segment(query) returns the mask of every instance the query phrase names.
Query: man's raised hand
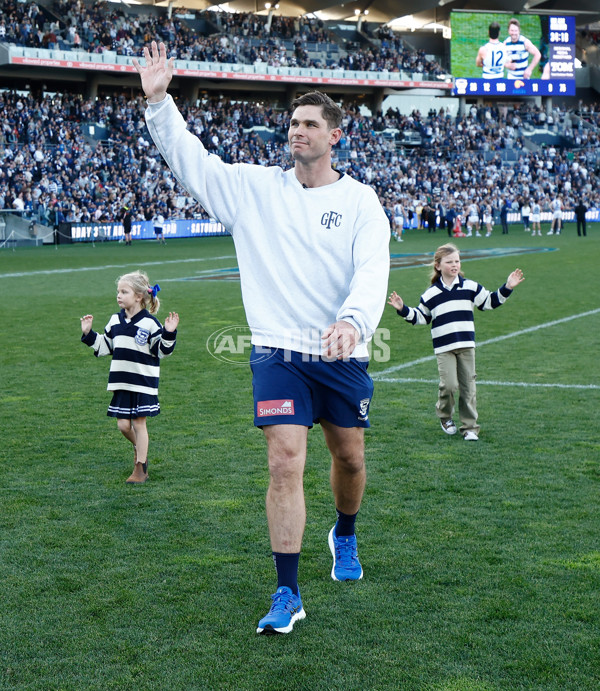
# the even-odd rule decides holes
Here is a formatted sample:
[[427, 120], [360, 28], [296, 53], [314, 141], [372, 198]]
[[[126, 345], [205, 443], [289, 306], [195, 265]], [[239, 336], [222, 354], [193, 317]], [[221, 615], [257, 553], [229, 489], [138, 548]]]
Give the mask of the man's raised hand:
[[140, 75], [143, 89], [148, 101], [152, 103], [156, 103], [161, 101], [166, 97], [167, 89], [172, 79], [174, 58], [167, 59], [165, 43], [161, 42], [157, 45], [156, 41], [152, 41], [150, 48], [144, 46], [143, 53], [146, 66], [142, 66], [136, 58], [133, 58], [133, 64]]

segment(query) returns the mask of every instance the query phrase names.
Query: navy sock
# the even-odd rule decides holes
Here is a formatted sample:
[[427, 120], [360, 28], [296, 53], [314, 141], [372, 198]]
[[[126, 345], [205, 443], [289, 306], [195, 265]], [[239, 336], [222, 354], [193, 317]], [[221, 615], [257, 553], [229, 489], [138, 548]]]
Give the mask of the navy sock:
[[338, 520], [337, 520], [334, 533], [336, 537], [345, 536], [351, 536], [355, 534], [355, 523], [358, 512], [352, 515], [345, 514], [336, 509]]
[[278, 583], [278, 587], [286, 586], [290, 588], [294, 594], [298, 594], [298, 570], [300, 553], [280, 553], [274, 552], [272, 553], [277, 573]]

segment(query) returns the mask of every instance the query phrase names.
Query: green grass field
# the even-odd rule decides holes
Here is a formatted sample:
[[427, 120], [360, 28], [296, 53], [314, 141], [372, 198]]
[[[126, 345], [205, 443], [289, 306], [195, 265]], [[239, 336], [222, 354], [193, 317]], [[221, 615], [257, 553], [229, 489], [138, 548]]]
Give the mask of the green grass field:
[[[0, 251], [2, 304], [0, 414], [3, 435], [0, 451], [0, 689], [80, 690], [87, 689], [300, 689], [312, 690], [417, 689], [459, 691], [599, 689], [600, 683], [600, 579], [599, 308], [596, 294], [600, 229], [593, 225], [587, 238], [578, 238], [569, 224], [561, 237], [532, 238], [517, 226], [505, 237], [458, 239], [460, 249], [554, 247], [556, 251], [464, 261], [465, 274], [494, 289], [519, 265], [527, 278], [501, 310], [477, 314], [480, 442], [443, 435], [434, 412], [438, 379], [428, 328], [411, 328], [387, 306], [381, 327], [390, 331], [390, 361], [371, 363], [377, 381], [367, 441], [368, 486], [357, 528], [365, 578], [357, 583], [333, 583], [327, 534], [335, 519], [328, 478], [329, 463], [319, 427], [311, 431], [305, 485], [308, 514], [300, 576], [307, 618], [289, 636], [261, 637], [254, 632], [276, 586], [263, 504], [268, 478], [262, 434], [253, 428], [250, 368], [214, 359], [205, 344], [215, 330], [245, 323], [238, 281], [185, 280], [237, 265], [229, 238], [170, 241], [165, 247], [150, 243], [63, 246]], [[133, 268], [144, 268], [161, 287], [161, 316], [174, 309], [181, 317], [177, 350], [161, 367], [161, 416], [150, 421], [150, 481], [142, 486], [125, 485], [132, 463], [130, 447], [106, 414], [109, 359], [96, 359], [80, 341], [79, 316], [90, 312], [99, 331], [115, 309], [115, 278]], [[427, 267], [392, 270], [390, 284], [413, 306], [428, 283]], [[430, 253], [448, 237], [408, 230], [404, 244], [392, 243], [392, 254]]]

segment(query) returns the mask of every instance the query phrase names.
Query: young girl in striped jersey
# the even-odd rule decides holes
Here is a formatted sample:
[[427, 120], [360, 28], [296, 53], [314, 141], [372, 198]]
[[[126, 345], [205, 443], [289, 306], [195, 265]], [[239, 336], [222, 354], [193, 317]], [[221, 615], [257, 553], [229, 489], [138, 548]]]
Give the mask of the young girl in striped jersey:
[[510, 274], [505, 284], [493, 293], [474, 281], [465, 278], [461, 271], [460, 255], [456, 246], [449, 243], [438, 248], [435, 252], [430, 286], [421, 297], [417, 308], [407, 307], [395, 291], [391, 293], [388, 301], [406, 321], [412, 324], [432, 324], [432, 335], [434, 351], [437, 357], [440, 380], [436, 412], [444, 432], [451, 435], [458, 431], [452, 418], [454, 410], [454, 393], [459, 390], [459, 413], [461, 424], [460, 431], [466, 441], [477, 441], [480, 427], [477, 422], [476, 397], [475, 340], [473, 313], [474, 306], [481, 310], [494, 309], [502, 305], [510, 295], [513, 289], [524, 280], [523, 272], [518, 268]]
[[149, 439], [146, 424], [146, 418], [158, 415], [160, 411], [158, 392], [160, 360], [173, 352], [176, 341], [176, 331], [179, 321], [179, 314], [170, 312], [163, 327], [153, 315], [158, 312], [160, 304], [157, 294], [160, 289], [159, 285], [150, 286], [147, 275], [143, 272], [139, 271], [123, 275], [117, 281], [117, 301], [121, 312], [112, 315], [102, 335], [92, 330], [93, 315], [86, 315], [81, 318], [82, 342], [93, 348], [95, 356], [112, 355], [109, 379], [107, 389], [114, 393], [106, 415], [117, 418], [119, 431], [134, 445], [134, 470], [126, 482], [132, 484], [143, 484], [148, 478], [147, 460]]

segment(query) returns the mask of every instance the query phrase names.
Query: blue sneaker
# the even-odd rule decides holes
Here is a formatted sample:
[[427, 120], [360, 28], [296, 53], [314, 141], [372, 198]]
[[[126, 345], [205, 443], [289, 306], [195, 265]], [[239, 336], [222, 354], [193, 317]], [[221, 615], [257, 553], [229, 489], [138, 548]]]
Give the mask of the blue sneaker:
[[282, 586], [271, 596], [272, 600], [272, 605], [267, 615], [260, 620], [256, 632], [260, 634], [270, 635], [275, 634], [286, 634], [292, 631], [294, 623], [305, 618], [306, 614], [303, 607], [299, 591], [296, 596], [288, 586]]
[[333, 556], [333, 565], [331, 573], [332, 579], [337, 581], [354, 580], [360, 580], [363, 576], [363, 572], [362, 567], [358, 558], [356, 536], [343, 536], [339, 537], [335, 536], [335, 526], [330, 530], [328, 541], [331, 552]]

